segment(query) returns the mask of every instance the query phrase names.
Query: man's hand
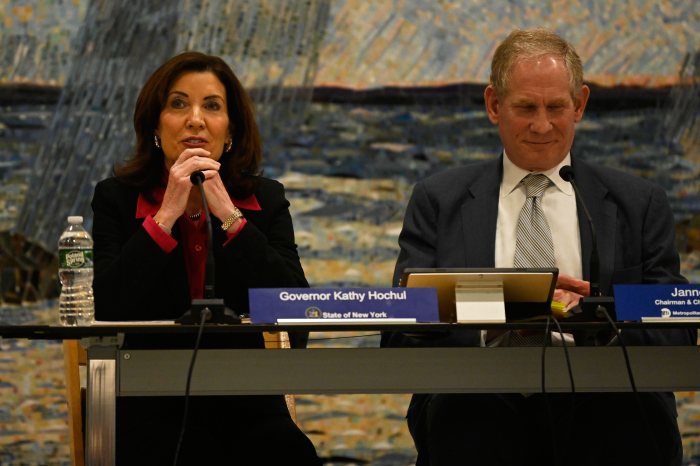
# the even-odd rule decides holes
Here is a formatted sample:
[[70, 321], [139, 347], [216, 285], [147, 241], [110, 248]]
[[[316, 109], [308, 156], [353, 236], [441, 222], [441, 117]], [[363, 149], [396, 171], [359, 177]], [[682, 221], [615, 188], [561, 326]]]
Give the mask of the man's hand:
[[554, 300], [562, 303], [565, 307], [565, 311], [567, 311], [578, 304], [581, 297], [589, 296], [590, 292], [590, 283], [586, 281], [569, 276], [565, 274], [560, 274], [558, 277], [556, 287], [553, 298]]

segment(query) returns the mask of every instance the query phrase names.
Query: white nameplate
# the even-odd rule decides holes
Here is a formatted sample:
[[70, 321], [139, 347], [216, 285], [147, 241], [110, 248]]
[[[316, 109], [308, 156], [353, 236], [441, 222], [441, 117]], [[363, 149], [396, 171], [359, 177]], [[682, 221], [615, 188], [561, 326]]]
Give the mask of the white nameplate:
[[482, 282], [459, 282], [455, 287], [456, 311], [456, 318], [458, 323], [504, 323], [506, 320], [503, 285], [502, 281], [486, 281]]

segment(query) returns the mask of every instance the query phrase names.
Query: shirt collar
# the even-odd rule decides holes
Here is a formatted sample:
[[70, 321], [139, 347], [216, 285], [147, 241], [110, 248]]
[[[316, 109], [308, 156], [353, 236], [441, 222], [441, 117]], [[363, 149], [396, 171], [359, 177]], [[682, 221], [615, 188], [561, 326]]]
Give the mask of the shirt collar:
[[[148, 216], [153, 216], [157, 213], [161, 206], [165, 191], [165, 187], [160, 186], [153, 189], [150, 194], [155, 202], [149, 202], [141, 192], [138, 197], [135, 218], [144, 218]], [[252, 211], [263, 211], [254, 193], [251, 195], [244, 199], [237, 199], [232, 197], [231, 199], [235, 206], [241, 209]]]
[[573, 189], [570, 183], [563, 180], [559, 175], [559, 171], [561, 167], [571, 164], [571, 158], [570, 153], [556, 166], [548, 170], [540, 172], [530, 172], [519, 167], [511, 161], [504, 150], [503, 155], [503, 177], [501, 185], [501, 197], [507, 196], [513, 192], [519, 185], [522, 179], [530, 173], [541, 173], [547, 176], [557, 188], [563, 193], [570, 196], [574, 195]]

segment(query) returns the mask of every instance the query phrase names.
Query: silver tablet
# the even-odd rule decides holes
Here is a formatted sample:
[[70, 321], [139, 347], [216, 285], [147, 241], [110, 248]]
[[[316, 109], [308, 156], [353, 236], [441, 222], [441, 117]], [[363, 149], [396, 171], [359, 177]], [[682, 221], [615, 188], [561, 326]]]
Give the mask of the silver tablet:
[[506, 317], [509, 321], [525, 319], [549, 313], [552, 298], [556, 285], [558, 273], [558, 268], [531, 268], [527, 269], [487, 268], [406, 268], [404, 272], [399, 285], [409, 287], [428, 287], [437, 289], [440, 320], [444, 322], [456, 322], [455, 289], [456, 285], [460, 283], [474, 284], [499, 282], [503, 283], [503, 290], [506, 307]]

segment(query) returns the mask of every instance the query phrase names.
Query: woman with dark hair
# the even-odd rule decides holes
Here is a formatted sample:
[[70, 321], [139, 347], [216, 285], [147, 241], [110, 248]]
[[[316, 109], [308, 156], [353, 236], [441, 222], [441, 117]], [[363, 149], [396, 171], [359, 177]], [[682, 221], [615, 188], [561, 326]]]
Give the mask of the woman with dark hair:
[[[251, 101], [230, 67], [220, 58], [195, 52], [186, 52], [173, 57], [155, 71], [142, 88], [135, 107], [136, 150], [128, 161], [115, 167], [114, 176], [97, 184], [92, 202], [95, 274], [94, 283], [96, 319], [106, 321], [177, 319], [190, 308], [192, 299], [203, 298], [208, 244], [206, 222], [200, 193], [189, 178], [194, 171], [201, 171], [204, 176], [203, 188], [211, 216], [216, 274], [215, 295], [238, 314], [248, 313], [248, 289], [254, 287], [308, 287], [298, 256], [288, 202], [281, 183], [258, 176], [262, 150]], [[259, 455], [266, 459], [254, 464], [283, 461], [293, 464], [320, 464], [312, 444], [293, 422], [281, 396], [240, 396], [190, 397], [186, 432], [178, 464], [240, 464], [241, 459]], [[178, 440], [185, 402], [179, 397], [120, 397], [117, 401], [117, 464], [172, 464]], [[204, 334], [200, 347], [211, 348], [229, 347], [263, 348], [263, 340], [260, 334], [242, 333], [234, 335]], [[139, 347], [151, 345], [192, 348], [193, 338], [154, 341], [153, 335], [143, 342], [127, 336], [126, 346]]]

